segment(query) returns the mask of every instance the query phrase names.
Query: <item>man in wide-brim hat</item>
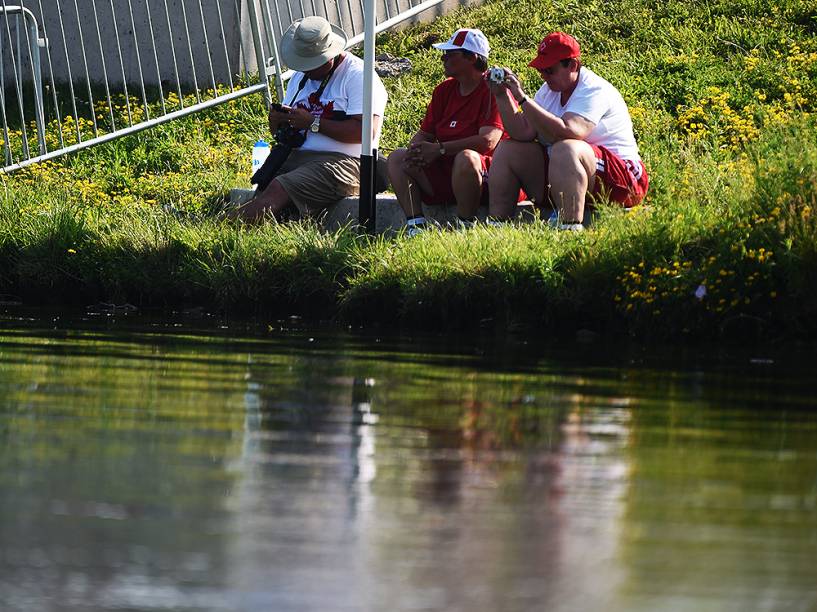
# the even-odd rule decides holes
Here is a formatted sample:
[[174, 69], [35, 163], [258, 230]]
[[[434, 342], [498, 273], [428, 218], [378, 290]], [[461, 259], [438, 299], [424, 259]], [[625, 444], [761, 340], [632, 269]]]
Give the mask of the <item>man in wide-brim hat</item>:
[[[345, 33], [322, 17], [310, 16], [295, 21], [284, 34], [280, 46], [283, 64], [296, 71], [288, 83], [281, 110], [269, 109], [269, 126], [274, 135], [283, 123], [306, 138], [301, 146], [293, 149], [273, 180], [252, 200], [237, 211], [237, 215], [248, 220], [257, 220], [268, 214], [276, 215], [290, 204], [295, 204], [302, 214], [315, 214], [339, 199], [359, 194], [363, 101], [363, 60], [345, 51], [347, 39]], [[376, 74], [372, 86], [373, 132], [373, 148], [377, 147], [388, 94]]]

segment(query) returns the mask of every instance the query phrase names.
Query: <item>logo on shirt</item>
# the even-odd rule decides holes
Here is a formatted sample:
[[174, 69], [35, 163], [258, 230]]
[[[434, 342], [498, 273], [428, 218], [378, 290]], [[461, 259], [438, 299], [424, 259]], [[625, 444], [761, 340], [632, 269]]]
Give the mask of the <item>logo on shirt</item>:
[[457, 123], [457, 121], [455, 120], [453, 121], [451, 121], [449, 127], [451, 128], [455, 128]]
[[334, 110], [334, 101], [329, 101], [324, 104], [314, 93], [309, 95], [306, 101], [300, 101], [293, 105], [297, 108], [303, 108], [307, 110], [315, 117], [319, 116], [324, 117], [331, 118]]

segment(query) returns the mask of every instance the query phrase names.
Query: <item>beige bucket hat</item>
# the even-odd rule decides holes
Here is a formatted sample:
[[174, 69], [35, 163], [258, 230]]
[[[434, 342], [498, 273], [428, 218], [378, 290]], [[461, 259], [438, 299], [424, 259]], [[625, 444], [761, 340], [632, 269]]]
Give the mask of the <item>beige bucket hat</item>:
[[346, 34], [339, 28], [331, 24], [324, 18], [317, 16], [310, 16], [293, 22], [284, 34], [280, 46], [283, 63], [290, 68], [302, 72], [312, 70], [324, 64], [337, 55], [345, 48], [347, 40]]

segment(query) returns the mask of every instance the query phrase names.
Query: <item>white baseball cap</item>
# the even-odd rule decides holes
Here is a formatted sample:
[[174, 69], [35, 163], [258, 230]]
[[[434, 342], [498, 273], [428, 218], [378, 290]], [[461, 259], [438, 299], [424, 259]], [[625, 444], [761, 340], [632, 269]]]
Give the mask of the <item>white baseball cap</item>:
[[490, 47], [487, 39], [480, 29], [476, 29], [463, 28], [456, 31], [446, 43], [442, 43], [432, 44], [433, 47], [442, 51], [461, 50], [469, 51], [487, 58], [489, 53]]

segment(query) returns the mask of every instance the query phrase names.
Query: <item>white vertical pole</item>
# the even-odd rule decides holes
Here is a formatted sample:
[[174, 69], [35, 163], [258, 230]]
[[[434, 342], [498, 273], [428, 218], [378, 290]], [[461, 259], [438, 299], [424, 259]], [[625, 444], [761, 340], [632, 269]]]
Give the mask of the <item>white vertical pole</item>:
[[376, 195], [374, 185], [374, 175], [376, 154], [372, 146], [372, 116], [373, 104], [372, 95], [374, 76], [375, 35], [376, 15], [375, 0], [364, 0], [364, 75], [362, 131], [360, 179], [361, 183], [359, 203], [359, 223], [364, 225], [369, 233], [374, 233], [376, 212]]
[[264, 96], [267, 108], [272, 100], [269, 84], [269, 80], [266, 71], [266, 64], [260, 30], [261, 20], [259, 19], [256, 7], [256, 0], [247, 0], [248, 13], [250, 21], [250, 27], [255, 50], [260, 82], [265, 85]]

